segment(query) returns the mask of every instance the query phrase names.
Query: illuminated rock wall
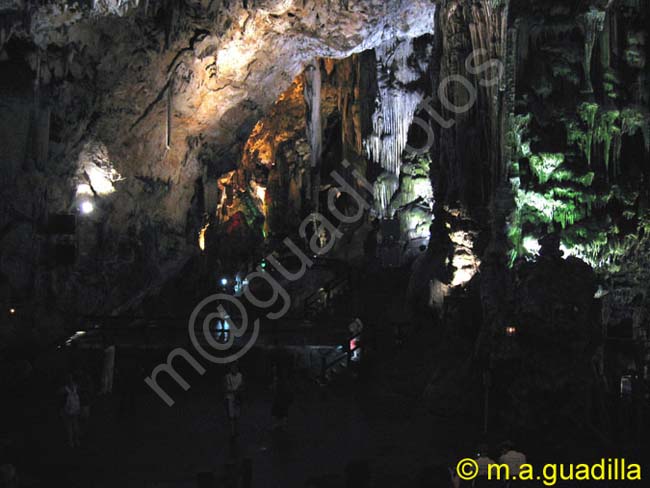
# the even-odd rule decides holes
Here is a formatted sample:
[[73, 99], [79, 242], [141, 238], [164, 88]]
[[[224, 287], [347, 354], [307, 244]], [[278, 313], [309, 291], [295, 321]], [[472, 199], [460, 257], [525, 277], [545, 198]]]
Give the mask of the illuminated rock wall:
[[639, 281], [642, 259], [647, 223], [645, 180], [650, 176], [648, 165], [650, 142], [649, 92], [645, 83], [647, 76], [643, 51], [645, 36], [639, 36], [643, 19], [648, 16], [648, 9], [632, 6], [625, 2], [610, 4], [595, 5], [585, 12], [577, 12], [568, 7], [557, 10], [542, 23], [536, 22], [529, 9], [523, 8], [514, 13], [523, 20], [514, 22], [519, 32], [519, 50], [523, 52], [517, 89], [518, 100], [527, 100], [528, 110], [522, 110], [513, 120], [511, 132], [514, 154], [511, 175], [516, 194], [516, 209], [510, 227], [510, 237], [513, 244], [513, 258], [534, 256], [538, 250], [538, 239], [547, 232], [558, 232], [565, 255], [576, 256], [590, 263], [598, 272], [606, 289], [620, 296], [620, 300], [610, 301], [615, 310], [610, 323], [635, 315], [634, 299], [647, 295], [648, 291]]
[[[163, 285], [199, 253], [198, 235], [221, 201], [218, 179], [234, 170], [232, 190], [252, 187], [251, 180], [259, 186], [238, 201], [243, 213], [254, 206], [260, 213], [280, 211], [260, 201], [261, 171], [241, 173], [243, 147], [255, 125], [310, 62], [317, 58], [345, 58], [386, 43], [390, 39], [403, 40], [433, 32], [434, 4], [428, 0], [345, 2], [268, 0], [252, 2], [156, 1], [125, 2], [96, 0], [91, 7], [72, 7], [61, 1], [4, 3], [0, 16], [0, 45], [2, 114], [3, 160], [4, 166], [2, 228], [10, 229], [0, 247], [5, 248], [6, 275], [1, 284], [4, 301], [36, 301], [52, 308], [50, 315], [118, 312], [133, 307], [148, 294], [155, 296]], [[40, 234], [51, 214], [76, 214], [78, 232], [75, 265], [41, 266], [50, 237]], [[293, 203], [301, 193], [301, 178], [291, 174], [292, 158], [310, 157], [307, 150], [278, 146], [278, 165], [286, 164], [288, 175], [280, 171], [266, 183], [280, 187], [289, 184], [286, 200], [291, 209], [303, 206]], [[360, 104], [347, 94], [343, 103], [348, 135], [361, 118], [353, 113]], [[93, 212], [81, 215], [80, 195], [92, 200]], [[34, 252], [17, 252], [24, 240], [33, 242]], [[90, 148], [98, 153], [91, 166], [83, 153]], [[215, 229], [210, 225], [203, 235], [207, 242]]]

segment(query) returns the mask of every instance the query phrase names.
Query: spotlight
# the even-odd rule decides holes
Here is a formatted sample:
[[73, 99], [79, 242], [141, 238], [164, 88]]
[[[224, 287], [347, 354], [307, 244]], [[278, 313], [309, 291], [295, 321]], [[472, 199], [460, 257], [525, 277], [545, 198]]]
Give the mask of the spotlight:
[[82, 213], [87, 215], [93, 212], [94, 210], [94, 206], [92, 202], [88, 201], [85, 201], [81, 203], [80, 209]]
[[15, 315], [16, 313], [16, 309], [14, 308], [10, 308], [9, 310], [9, 314], [11, 315]]
[[512, 337], [516, 335], [517, 331], [516, 327], [509, 326], [511, 327], [506, 327], [506, 335], [510, 337]]
[[222, 286], [226, 286], [228, 283], [228, 279], [226, 278], [222, 278], [221, 280], [221, 284]]

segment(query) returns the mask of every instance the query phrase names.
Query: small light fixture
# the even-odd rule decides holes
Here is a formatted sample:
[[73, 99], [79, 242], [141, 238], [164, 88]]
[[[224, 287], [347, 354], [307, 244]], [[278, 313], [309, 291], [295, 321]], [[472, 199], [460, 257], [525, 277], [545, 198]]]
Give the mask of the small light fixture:
[[506, 335], [510, 337], [512, 337], [516, 335], [517, 331], [516, 327], [510, 326], [508, 327], [506, 327]]
[[94, 207], [93, 203], [87, 200], [86, 200], [81, 203], [80, 208], [81, 212], [86, 215], [90, 214], [94, 211]]
[[11, 315], [15, 315], [17, 312], [15, 308], [10, 308], [9, 310], [9, 314]]
[[222, 286], [226, 286], [228, 283], [228, 279], [224, 277], [224, 278], [221, 279], [221, 284]]

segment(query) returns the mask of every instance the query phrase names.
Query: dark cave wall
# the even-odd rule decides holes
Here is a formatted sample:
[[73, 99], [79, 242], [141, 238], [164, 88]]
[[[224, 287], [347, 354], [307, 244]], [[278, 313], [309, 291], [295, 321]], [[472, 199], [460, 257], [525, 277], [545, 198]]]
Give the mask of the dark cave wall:
[[[495, 274], [494, 280], [508, 279], [510, 272], [504, 260], [532, 259], [539, 251], [539, 240], [548, 233], [558, 232], [564, 253], [588, 261], [611, 293], [605, 304], [614, 313], [641, 316], [633, 300], [645, 296], [643, 273], [648, 167], [648, 109], [646, 28], [648, 9], [644, 3], [622, 1], [608, 2], [498, 2], [456, 1], [442, 2], [437, 16], [438, 32], [432, 75], [434, 96], [440, 85], [447, 86], [446, 97], [458, 107], [468, 102], [468, 89], [461, 84], [444, 81], [457, 74], [469, 80], [475, 89], [476, 101], [469, 110], [450, 110], [442, 103], [433, 104], [443, 123], [432, 123], [437, 137], [432, 151], [433, 175], [437, 205], [447, 209], [459, 208], [471, 215], [476, 227], [489, 235], [477, 253], [484, 258], [484, 276]], [[478, 68], [490, 59], [498, 59], [502, 67], [473, 74], [466, 62], [471, 53], [482, 53], [473, 63]], [[495, 297], [496, 282], [485, 287], [485, 304], [488, 309], [506, 308], [489, 305], [508, 299]], [[499, 83], [484, 83], [493, 79]]]
[[[437, 211], [450, 225], [446, 233], [453, 236], [461, 229], [474, 233], [472, 254], [481, 261], [480, 270], [467, 287], [448, 290], [445, 321], [449, 330], [476, 340], [476, 357], [479, 367], [493, 372], [504, 412], [517, 412], [504, 422], [523, 426], [563, 417], [580, 419], [580, 425], [592, 427], [599, 422], [601, 395], [615, 395], [620, 376], [629, 366], [641, 372], [648, 361], [647, 215], [648, 129], [647, 4], [640, 2], [449, 2], [441, 2], [432, 75], [433, 94], [449, 75], [462, 74], [476, 88], [477, 100], [470, 110], [454, 113], [439, 102], [433, 106], [450, 128], [433, 123], [437, 135], [432, 154]], [[464, 61], [478, 47], [502, 63], [502, 75], [493, 87], [480, 86], [481, 77], [470, 72]], [[432, 271], [436, 248], [422, 264], [432, 270], [410, 286], [426, 296], [427, 281], [445, 275]], [[448, 86], [447, 96], [459, 106], [468, 100], [467, 89], [457, 82]], [[610, 330], [629, 330], [624, 342], [630, 347], [612, 348], [607, 338]], [[542, 243], [548, 234], [557, 236], [559, 249], [544, 253]], [[565, 409], [552, 408], [561, 389]], [[468, 309], [477, 311], [468, 325]]]

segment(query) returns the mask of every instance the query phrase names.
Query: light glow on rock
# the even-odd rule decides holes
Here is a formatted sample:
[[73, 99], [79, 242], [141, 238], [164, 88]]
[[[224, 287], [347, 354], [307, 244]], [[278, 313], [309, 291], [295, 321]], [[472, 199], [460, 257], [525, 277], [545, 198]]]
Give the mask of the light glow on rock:
[[79, 184], [77, 187], [77, 195], [80, 196], [92, 196], [93, 194], [91, 187], [87, 184]]
[[253, 181], [252, 183], [251, 181], [251, 188], [252, 188], [257, 199], [261, 201], [264, 206], [264, 204], [266, 196], [266, 187], [260, 185]]
[[453, 280], [451, 286], [454, 287], [462, 286], [469, 282], [472, 279], [476, 272], [475, 270], [463, 269], [457, 269], [454, 274]]
[[541, 248], [540, 244], [536, 238], [530, 236], [526, 236], [523, 240], [523, 245], [527, 253], [534, 255], [538, 255]]
[[103, 143], [94, 141], [87, 142], [79, 155], [78, 166], [78, 178], [82, 181], [77, 188], [78, 195], [91, 195], [106, 196], [115, 192], [115, 183], [124, 179], [115, 168], [113, 163], [109, 157], [108, 150]]
[[119, 179], [119, 175], [114, 175], [111, 171], [95, 166], [90, 166], [85, 170], [90, 180], [92, 189], [99, 195], [108, 195], [114, 192], [113, 180]]
[[419, 207], [415, 207], [408, 210], [404, 210], [400, 215], [401, 234], [411, 240], [428, 237], [430, 234], [430, 228], [432, 217], [429, 211]]
[[198, 241], [199, 247], [201, 251], [205, 251], [206, 244], [205, 237], [206, 232], [209, 227], [210, 224], [208, 223], [200, 230], [199, 235]]
[[217, 62], [218, 73], [220, 77], [231, 78], [236, 78], [246, 71], [250, 63], [254, 60], [256, 52], [252, 49], [250, 49], [250, 45], [241, 40], [234, 40], [226, 45], [226, 47], [219, 51]]
[[452, 287], [463, 286], [469, 282], [477, 273], [480, 266], [480, 259], [474, 253], [474, 243], [471, 233], [460, 230], [450, 233], [450, 239], [454, 245], [454, 255], [452, 261], [452, 265], [455, 269], [451, 285]]

